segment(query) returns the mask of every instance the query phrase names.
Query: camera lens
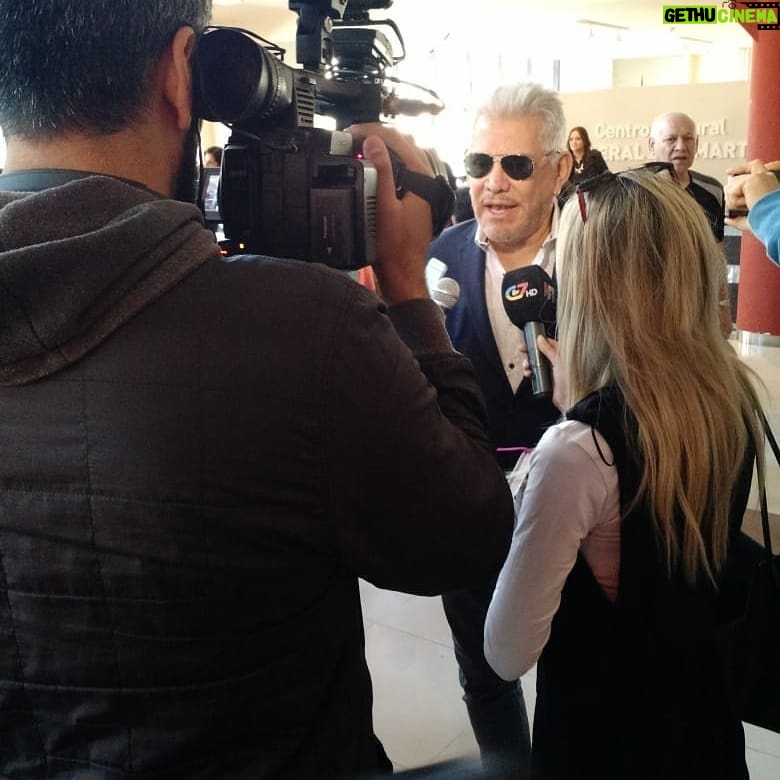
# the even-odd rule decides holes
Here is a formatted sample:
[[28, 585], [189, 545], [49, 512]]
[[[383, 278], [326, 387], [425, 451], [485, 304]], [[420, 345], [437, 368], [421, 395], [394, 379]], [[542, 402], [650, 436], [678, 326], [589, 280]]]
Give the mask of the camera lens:
[[226, 28], [216, 28], [203, 34], [198, 43], [193, 70], [195, 86], [195, 115], [202, 119], [228, 123], [254, 118], [260, 119], [277, 115], [290, 106], [294, 95], [292, 69], [268, 53], [265, 48], [240, 31]]

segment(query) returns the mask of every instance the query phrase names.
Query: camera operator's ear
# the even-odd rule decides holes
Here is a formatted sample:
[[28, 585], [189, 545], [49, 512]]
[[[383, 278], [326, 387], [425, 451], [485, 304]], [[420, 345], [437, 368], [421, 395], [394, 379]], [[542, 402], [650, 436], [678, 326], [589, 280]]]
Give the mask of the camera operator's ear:
[[192, 120], [191, 78], [190, 59], [194, 49], [195, 39], [195, 34], [193, 29], [189, 27], [181, 27], [177, 31], [168, 49], [163, 58], [165, 63], [164, 94], [169, 103], [175, 111], [177, 127], [181, 130], [186, 130], [190, 127]]

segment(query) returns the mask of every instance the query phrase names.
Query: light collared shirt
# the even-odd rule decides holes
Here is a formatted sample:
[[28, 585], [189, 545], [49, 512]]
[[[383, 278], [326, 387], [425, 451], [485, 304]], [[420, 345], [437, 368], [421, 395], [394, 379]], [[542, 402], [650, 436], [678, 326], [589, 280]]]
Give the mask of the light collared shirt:
[[543, 435], [534, 451], [515, 470], [527, 473], [515, 496], [516, 522], [510, 549], [498, 578], [486, 618], [484, 640], [485, 657], [493, 669], [505, 680], [515, 680], [527, 672], [538, 659], [550, 636], [553, 619], [559, 607], [563, 588], [580, 552], [608, 600], [614, 602], [618, 594], [621, 528], [619, 483], [611, 449], [601, 434], [582, 422], [568, 420], [550, 427]]
[[[494, 337], [506, 376], [514, 393], [523, 379], [522, 358], [521, 350], [525, 345], [525, 338], [522, 330], [512, 323], [505, 311], [502, 298], [502, 284], [505, 271], [496, 253], [485, 236], [482, 228], [478, 227], [475, 239], [478, 246], [486, 253], [485, 282], [486, 305]], [[531, 263], [539, 266], [552, 277], [555, 261], [555, 250], [560, 210], [556, 199], [554, 200], [551, 227], [550, 232]]]

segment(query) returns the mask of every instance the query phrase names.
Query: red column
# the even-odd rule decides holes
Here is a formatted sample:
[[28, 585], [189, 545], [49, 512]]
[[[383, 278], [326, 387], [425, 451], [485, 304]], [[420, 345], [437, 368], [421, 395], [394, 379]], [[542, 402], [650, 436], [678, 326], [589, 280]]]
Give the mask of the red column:
[[[754, 25], [745, 25], [754, 39], [749, 90], [749, 106], [746, 160], [758, 158], [767, 161], [780, 159], [780, 40], [780, 30], [757, 30]], [[752, 234], [743, 234], [741, 245], [739, 288], [736, 323], [738, 329], [754, 333], [767, 333], [775, 336], [780, 335], [780, 267], [767, 258], [765, 248]]]

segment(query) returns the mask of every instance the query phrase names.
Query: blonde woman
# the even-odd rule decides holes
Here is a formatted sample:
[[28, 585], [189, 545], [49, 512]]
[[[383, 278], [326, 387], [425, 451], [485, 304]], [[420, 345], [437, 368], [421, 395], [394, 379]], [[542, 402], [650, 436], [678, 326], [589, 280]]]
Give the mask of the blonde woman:
[[736, 545], [760, 435], [757, 398], [747, 371], [720, 332], [719, 301], [725, 261], [700, 208], [663, 170], [669, 166], [654, 163], [650, 170], [607, 173], [579, 188], [563, 210], [558, 241], [559, 344], [543, 343], [556, 368], [556, 401], [566, 418], [546, 432], [531, 458], [530, 471], [517, 499], [517, 521], [510, 553], [501, 572], [486, 621], [485, 653], [498, 675], [511, 680], [526, 673], [538, 660], [532, 760], [534, 778], [747, 779], [742, 726], [729, 697], [715, 645], [716, 626], [724, 609], [720, 586]]

